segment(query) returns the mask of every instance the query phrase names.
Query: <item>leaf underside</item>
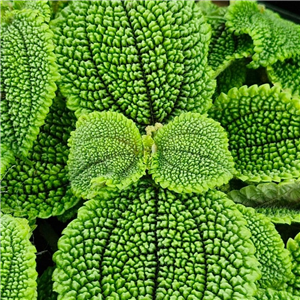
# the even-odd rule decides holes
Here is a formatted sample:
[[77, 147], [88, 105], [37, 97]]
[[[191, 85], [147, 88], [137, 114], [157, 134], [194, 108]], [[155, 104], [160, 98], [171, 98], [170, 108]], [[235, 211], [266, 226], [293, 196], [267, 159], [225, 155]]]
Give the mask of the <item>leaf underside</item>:
[[251, 299], [255, 291], [255, 282], [259, 277], [257, 262], [254, 258], [254, 249], [249, 240], [250, 235], [245, 226], [245, 221], [223, 193], [211, 191], [202, 196], [191, 194], [178, 194], [162, 189], [145, 179], [134, 186], [106, 199], [95, 198], [86, 202], [84, 207], [79, 210], [78, 217], [68, 225], [58, 243], [59, 250], [53, 255], [58, 268], [53, 273], [55, 291], [59, 293], [58, 299], [94, 299], [104, 297], [108, 299], [130, 299], [134, 298], [145, 299], [197, 299], [232, 300]]

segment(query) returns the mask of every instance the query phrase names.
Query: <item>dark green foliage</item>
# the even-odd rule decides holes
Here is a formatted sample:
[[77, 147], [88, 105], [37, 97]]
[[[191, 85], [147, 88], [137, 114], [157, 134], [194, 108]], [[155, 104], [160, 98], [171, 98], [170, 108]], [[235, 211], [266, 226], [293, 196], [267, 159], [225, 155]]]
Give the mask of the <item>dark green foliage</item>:
[[77, 116], [83, 112], [110, 110], [120, 112], [132, 119], [139, 125], [146, 125], [169, 120], [184, 111], [204, 112], [210, 107], [214, 84], [211, 78], [212, 73], [207, 64], [207, 56], [210, 33], [210, 27], [206, 24], [199, 8], [193, 1], [107, 1], [73, 1], [52, 24], [55, 32], [56, 52], [61, 75], [60, 88], [62, 92], [68, 99], [68, 107], [76, 112]]
[[37, 282], [38, 286], [37, 289], [38, 295], [37, 300], [57, 300], [58, 293], [57, 295], [57, 293], [53, 291], [53, 286], [52, 275], [55, 268], [56, 267], [48, 267], [44, 272], [38, 279]]
[[68, 177], [67, 162], [69, 152], [67, 141], [70, 136], [70, 132], [75, 128], [75, 115], [66, 109], [65, 104], [61, 98], [56, 98], [45, 121], [45, 124], [41, 127], [41, 131], [28, 154], [27, 160], [16, 158], [13, 166], [8, 169], [1, 183], [2, 196], [1, 197], [1, 210], [16, 216], [23, 216], [47, 218], [53, 215], [57, 215], [61, 214], [67, 209], [75, 205], [80, 200], [73, 195], [70, 189]]
[[193, 194], [177, 194], [163, 189], [144, 179], [134, 186], [117, 194], [104, 198], [96, 198], [85, 203], [84, 207], [79, 210], [78, 218], [70, 223], [58, 243], [59, 251], [53, 256], [58, 268], [54, 272], [54, 288], [60, 295], [58, 299], [93, 299], [105, 297], [107, 299], [202, 299], [226, 300], [251, 299], [255, 291], [255, 282], [259, 277], [258, 266], [254, 256], [254, 248], [249, 240], [250, 236], [241, 215], [223, 193], [211, 191], [202, 196]]

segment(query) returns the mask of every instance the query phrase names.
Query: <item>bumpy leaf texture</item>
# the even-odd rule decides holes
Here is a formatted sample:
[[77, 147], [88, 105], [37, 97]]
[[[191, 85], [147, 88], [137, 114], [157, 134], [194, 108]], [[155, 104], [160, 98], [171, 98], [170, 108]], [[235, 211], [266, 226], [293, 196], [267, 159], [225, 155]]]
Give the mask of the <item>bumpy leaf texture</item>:
[[26, 160], [16, 158], [14, 163], [7, 171], [1, 183], [1, 210], [16, 216], [26, 216], [43, 218], [47, 218], [53, 215], [59, 215], [69, 208], [75, 205], [80, 200], [72, 194], [68, 178], [67, 162], [69, 151], [67, 141], [70, 136], [70, 132], [75, 129], [75, 123], [76, 119], [73, 113], [66, 109], [65, 103], [60, 97], [55, 98], [48, 115], [35, 142], [33, 143], [33, 147], [30, 151]]
[[265, 183], [257, 185], [250, 185], [238, 190], [231, 191], [227, 194], [235, 203], [241, 203], [246, 206], [254, 207], [256, 211], [265, 215], [270, 218], [273, 223], [283, 223], [290, 224], [294, 222], [300, 222], [300, 181], [285, 181], [278, 184], [272, 183]]
[[168, 188], [177, 192], [196, 192], [200, 193], [205, 192], [210, 188], [227, 183], [232, 177], [235, 171], [234, 166], [233, 159], [228, 149], [228, 141], [226, 133], [219, 123], [211, 119], [196, 113], [185, 113], [176, 118], [171, 122], [158, 130], [154, 137], [154, 142], [155, 148], [151, 158], [151, 163], [149, 171], [155, 181], [160, 184], [163, 188]]
[[300, 26], [286, 20], [282, 19], [276, 14], [253, 1], [235, 1], [229, 7], [226, 16], [227, 21], [226, 25], [230, 31], [238, 35], [249, 34], [253, 40], [255, 53], [252, 57], [252, 61], [249, 66], [256, 68], [263, 66], [265, 67], [273, 64], [278, 61], [282, 61], [300, 54]]
[[1, 106], [1, 143], [11, 149], [15, 154], [27, 156], [30, 149], [39, 132], [39, 128], [43, 123], [53, 99], [55, 95], [56, 86], [55, 81], [58, 77], [57, 68], [53, 51], [54, 47], [52, 41], [53, 35], [45, 21], [45, 18], [39, 10], [24, 9], [20, 11], [16, 10], [9, 13], [1, 25], [1, 93], [2, 97]]
[[250, 240], [250, 234], [241, 215], [223, 193], [211, 191], [201, 196], [193, 194], [179, 194], [162, 189], [149, 180], [144, 179], [134, 186], [108, 198], [97, 198], [87, 201], [79, 211], [77, 218], [68, 225], [58, 243], [59, 250], [53, 255], [58, 268], [53, 273], [54, 288], [59, 294], [58, 299], [111, 299], [156, 299], [233, 300], [252, 299], [256, 289], [255, 282], [259, 277], [258, 264], [254, 256], [254, 248]]
[[261, 269], [262, 276], [258, 282], [259, 288], [272, 288], [275, 290], [285, 290], [287, 286], [287, 281], [293, 277], [291, 270], [292, 267], [291, 258], [287, 249], [285, 249], [284, 244], [280, 236], [271, 220], [267, 218], [263, 215], [258, 213], [252, 208], [248, 208], [242, 205], [238, 205], [237, 207], [243, 215], [247, 222], [247, 226], [251, 234], [251, 239], [256, 249], [255, 256], [261, 265], [260, 271]]
[[297, 296], [293, 294], [289, 293], [285, 291], [279, 291], [271, 289], [261, 289], [256, 297], [257, 300], [300, 300], [300, 297]]
[[1, 220], [0, 224], [1, 234], [1, 242], [0, 246], [1, 254], [1, 299], [4, 300], [20, 299], [25, 300], [33, 300], [37, 299], [36, 288], [36, 283], [37, 273], [35, 269], [36, 268], [35, 255], [36, 250], [29, 240], [31, 234], [31, 230], [26, 219], [15, 218], [10, 215], [1, 214]]
[[207, 63], [208, 46], [211, 32], [210, 26], [206, 23], [198, 6], [192, 1], [120, 1], [103, 0], [105, 1], [74, 1], [63, 10], [52, 26], [55, 33], [56, 53], [61, 75], [60, 88], [62, 92], [68, 99], [68, 107], [76, 112], [77, 116], [84, 112], [110, 110], [123, 113], [127, 117], [132, 119], [140, 126], [166, 121], [183, 111], [205, 112], [211, 105], [211, 97], [216, 83], [211, 78], [212, 73]]
[[111, 187], [124, 188], [136, 181], [145, 174], [146, 166], [144, 162], [142, 138], [138, 130], [133, 121], [128, 119], [119, 113], [113, 112], [93, 112], [93, 113], [81, 116], [76, 124], [76, 131], [72, 132], [69, 142], [70, 150], [70, 154], [68, 162], [69, 174], [73, 192], [77, 195], [84, 198], [92, 198], [105, 186]]
[[287, 248], [290, 252], [292, 257], [292, 271], [294, 275], [294, 278], [288, 282], [288, 286], [289, 285], [287, 290], [292, 293], [299, 296], [300, 299], [300, 233], [293, 239], [289, 239], [287, 243]]
[[214, 76], [217, 76], [229, 66], [236, 60], [243, 58], [248, 57], [253, 53], [253, 42], [250, 36], [245, 34], [246, 35], [235, 36], [226, 26], [226, 20], [225, 16], [227, 11], [227, 7], [219, 7], [209, 1], [199, 1], [198, 3], [203, 13], [206, 17], [208, 22], [212, 27], [212, 35], [209, 46], [209, 51], [208, 62], [214, 71]]
[[236, 176], [243, 180], [247, 180], [255, 182], [266, 181], [279, 181], [292, 178], [298, 179], [300, 175], [300, 98], [291, 98], [290, 94], [281, 92], [279, 87], [271, 87], [267, 84], [259, 87], [256, 84], [250, 87], [244, 86], [238, 89], [236, 88], [231, 89], [227, 94], [222, 94], [215, 100], [215, 105], [211, 111], [211, 116], [220, 123], [227, 130], [229, 141], [229, 148], [234, 159], [237, 172]]

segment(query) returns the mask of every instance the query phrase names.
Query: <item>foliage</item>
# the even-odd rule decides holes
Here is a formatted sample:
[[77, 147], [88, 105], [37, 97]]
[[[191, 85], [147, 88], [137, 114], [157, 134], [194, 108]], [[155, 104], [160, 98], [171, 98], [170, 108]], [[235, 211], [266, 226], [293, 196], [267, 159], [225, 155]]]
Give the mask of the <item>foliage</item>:
[[243, 300], [299, 300], [300, 246], [300, 106], [299, 90], [300, 26], [288, 21], [254, 1], [233, 0], [228, 7], [219, 7], [209, 1], [165, 0], [26, 1], [1, 0], [1, 298], [6, 299], [34, 299], [94, 300], [98, 299]]

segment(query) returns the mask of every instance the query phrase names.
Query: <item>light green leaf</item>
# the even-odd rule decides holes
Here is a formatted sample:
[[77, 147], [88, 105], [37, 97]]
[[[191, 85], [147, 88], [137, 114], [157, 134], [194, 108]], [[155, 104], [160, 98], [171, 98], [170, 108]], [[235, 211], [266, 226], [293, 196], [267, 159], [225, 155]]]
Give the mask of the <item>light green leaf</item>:
[[69, 141], [70, 151], [69, 159], [68, 163], [70, 179], [73, 192], [77, 195], [84, 198], [89, 198], [93, 197], [105, 186], [112, 187], [123, 188], [138, 180], [141, 176], [145, 174], [146, 166], [144, 162], [142, 138], [137, 128], [133, 122], [119, 113], [113, 112], [93, 112], [93, 113], [81, 116], [77, 122], [75, 131], [71, 133], [71, 137]]
[[271, 289], [260, 289], [258, 294], [256, 298], [258, 300], [300, 300], [300, 297], [297, 296], [293, 294], [289, 293], [285, 291], [279, 291], [269, 288]]
[[290, 94], [281, 92], [279, 87], [271, 87], [267, 84], [259, 87], [256, 84], [250, 87], [244, 86], [238, 89], [234, 88], [229, 91], [227, 95], [222, 93], [215, 102], [215, 106], [210, 112], [210, 116], [221, 123], [227, 132], [229, 140], [229, 148], [234, 159], [238, 178], [254, 182], [259, 182], [280, 181], [293, 178], [298, 179], [300, 176], [300, 98], [291, 98]]
[[263, 215], [258, 213], [252, 208], [248, 208], [242, 205], [237, 205], [238, 208], [247, 222], [247, 226], [251, 234], [251, 239], [256, 249], [255, 256], [261, 265], [260, 269], [262, 274], [258, 284], [260, 288], [272, 288], [278, 290], [285, 290], [287, 286], [287, 281], [293, 277], [291, 270], [292, 266], [291, 259], [289, 252], [285, 249], [284, 244], [272, 221]]
[[253, 40], [255, 53], [252, 57], [252, 61], [249, 66], [256, 68], [263, 66], [265, 67], [273, 64], [278, 61], [282, 61], [300, 54], [300, 26], [295, 24], [294, 23], [280, 18], [278, 14], [266, 9], [262, 5], [258, 5], [255, 1], [234, 1], [229, 7], [226, 16], [227, 21], [226, 26], [237, 35], [249, 34]]
[[228, 149], [228, 141], [226, 133], [220, 125], [213, 120], [195, 113], [186, 113], [174, 118], [174, 120], [157, 131], [154, 140], [156, 150], [153, 154], [149, 171], [152, 175], [153, 179], [163, 187], [168, 188], [177, 192], [197, 192], [201, 193], [206, 191], [210, 188], [227, 183], [232, 178], [234, 171], [233, 159]]
[[1, 24], [1, 93], [2, 97], [1, 106], [1, 142], [14, 152], [17, 156], [27, 156], [29, 151], [38, 135], [40, 126], [44, 124], [44, 120], [48, 112], [55, 94], [56, 86], [55, 82], [58, 78], [57, 67], [55, 63], [54, 49], [52, 40], [53, 35], [40, 12], [36, 10], [25, 9], [21, 11], [16, 10], [9, 13], [5, 23]]
[[20, 299], [25, 300], [33, 300], [37, 299], [37, 294], [36, 289], [37, 285], [36, 281], [37, 275], [35, 257], [36, 250], [29, 240], [31, 234], [31, 230], [26, 219], [15, 218], [10, 215], [0, 214], [1, 220], [0, 224], [1, 238], [1, 242], [0, 246], [1, 254], [1, 299], [4, 300]]
[[199, 8], [194, 1], [147, 1], [110, 0], [106, 1], [72, 1], [52, 23], [52, 27], [55, 32], [56, 53], [61, 74], [60, 88], [62, 92], [68, 99], [68, 107], [76, 112], [77, 117], [83, 113], [108, 110], [123, 113], [126, 117], [135, 121], [138, 126], [153, 125], [157, 122], [167, 122], [184, 111], [190, 111], [202, 113], [207, 111], [211, 105], [211, 97], [215, 86], [211, 69], [207, 63], [208, 48], [211, 31], [210, 27], [206, 22]]
[[78, 217], [67, 226], [58, 244], [59, 250], [53, 255], [57, 267], [53, 274], [54, 288], [59, 294], [58, 300], [93, 299], [155, 299], [252, 300], [256, 290], [255, 283], [260, 275], [257, 262], [254, 256], [255, 249], [250, 241], [250, 233], [247, 229], [245, 221], [232, 203], [223, 193], [212, 191], [200, 196], [193, 194], [179, 194], [157, 187], [151, 180], [145, 179], [114, 196], [107, 198], [97, 197], [86, 202], [79, 211]]

